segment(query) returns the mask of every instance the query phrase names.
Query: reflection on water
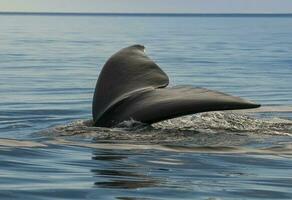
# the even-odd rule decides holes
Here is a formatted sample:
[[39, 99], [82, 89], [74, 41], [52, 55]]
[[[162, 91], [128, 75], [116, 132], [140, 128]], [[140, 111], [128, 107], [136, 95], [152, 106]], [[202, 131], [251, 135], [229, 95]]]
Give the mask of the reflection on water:
[[[147, 187], [152, 187], [159, 186], [157, 181], [151, 179], [151, 177], [137, 174], [133, 174], [129, 172], [124, 171], [124, 172], [113, 170], [110, 171], [106, 170], [100, 170], [102, 171], [96, 170], [98, 171], [92, 171], [98, 176], [104, 176], [111, 180], [110, 181], [102, 182], [97, 182], [93, 183], [98, 187], [105, 188], [109, 188], [130, 189], [135, 189]], [[135, 177], [135, 180], [128, 180], [132, 177]], [[137, 176], [138, 177], [140, 178], [138, 180]]]
[[283, 136], [282, 141], [275, 140], [270, 144], [272, 137], [266, 138], [260, 143], [236, 146], [229, 146], [219, 147], [195, 146], [171, 144], [165, 145], [141, 144], [130, 144], [114, 142], [102, 143], [96, 143], [92, 140], [80, 141], [80, 137], [67, 136], [68, 139], [43, 141], [44, 145], [32, 148], [24, 146], [13, 147], [9, 145], [0, 149], [1, 168], [2, 172], [0, 182], [0, 191], [1, 197], [10, 198], [38, 199], [43, 195], [51, 195], [52, 189], [56, 197], [72, 199], [72, 195], [77, 199], [83, 199], [89, 197], [111, 198], [124, 199], [154, 199], [158, 196], [167, 199], [173, 197], [177, 199], [211, 198], [220, 196], [225, 199], [243, 198], [261, 198], [288, 199], [292, 198], [291, 190], [292, 185], [291, 168], [291, 141], [288, 136]]
[[93, 184], [96, 186], [102, 188], [108, 188], [131, 189], [135, 189], [147, 187], [154, 187], [159, 185], [159, 181], [152, 178], [150, 174], [147, 174], [147, 170], [143, 169], [140, 165], [128, 163], [128, 157], [124, 155], [119, 155], [109, 151], [100, 155], [100, 152], [94, 152], [93, 160], [100, 161], [109, 162], [110, 166], [114, 162], [112, 168], [102, 169], [92, 169], [91, 171], [97, 179], [103, 178], [102, 179], [107, 181], [98, 181]]

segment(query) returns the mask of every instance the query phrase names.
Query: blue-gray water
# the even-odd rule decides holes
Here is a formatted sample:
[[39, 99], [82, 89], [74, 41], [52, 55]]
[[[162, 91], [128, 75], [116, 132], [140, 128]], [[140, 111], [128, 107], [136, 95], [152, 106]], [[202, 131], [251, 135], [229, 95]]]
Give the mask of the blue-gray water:
[[[292, 84], [292, 16], [179, 16], [67, 15], [0, 15], [0, 199], [236, 199], [292, 199]], [[184, 117], [148, 126], [141, 126], [133, 122], [125, 122], [123, 126], [111, 129], [91, 127], [91, 101], [96, 79], [100, 70], [106, 59], [119, 49], [137, 43], [145, 45], [147, 54], [158, 63], [169, 76], [172, 85], [185, 84], [213, 89], [250, 99], [264, 105], [260, 109], [236, 112], [213, 112]]]

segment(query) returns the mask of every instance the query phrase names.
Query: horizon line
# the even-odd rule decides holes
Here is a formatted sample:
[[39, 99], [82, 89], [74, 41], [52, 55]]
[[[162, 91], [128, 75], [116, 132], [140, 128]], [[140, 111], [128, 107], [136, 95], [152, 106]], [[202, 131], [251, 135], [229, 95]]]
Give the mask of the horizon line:
[[187, 12], [189, 13], [177, 12], [125, 12], [47, 12], [23, 11], [0, 11], [0, 15], [69, 15], [67, 16], [73, 15], [96, 16], [100, 15], [101, 16], [150, 16], [224, 16], [222, 15], [229, 16], [292, 16], [292, 13], [239, 13], [193, 13]]

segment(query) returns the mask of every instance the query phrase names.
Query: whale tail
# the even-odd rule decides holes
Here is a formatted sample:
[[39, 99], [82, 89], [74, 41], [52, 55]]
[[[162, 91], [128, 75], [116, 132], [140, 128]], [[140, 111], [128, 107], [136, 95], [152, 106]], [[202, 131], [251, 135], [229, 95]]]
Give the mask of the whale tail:
[[189, 114], [211, 111], [256, 108], [260, 105], [243, 99], [219, 92], [201, 88], [197, 88], [186, 86], [167, 88], [169, 83], [169, 79], [165, 72], [163, 72], [159, 66], [145, 54], [143, 45], [134, 45], [123, 49], [112, 56], [105, 64], [99, 76], [96, 86], [93, 101], [92, 113], [93, 113], [94, 126], [110, 127], [126, 120], [132, 119], [149, 124], [176, 117]]

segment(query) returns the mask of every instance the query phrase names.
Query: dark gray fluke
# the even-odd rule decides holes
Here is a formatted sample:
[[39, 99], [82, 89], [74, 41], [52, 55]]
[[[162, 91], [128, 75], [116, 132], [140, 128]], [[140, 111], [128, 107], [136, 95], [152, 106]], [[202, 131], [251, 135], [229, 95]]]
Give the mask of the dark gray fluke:
[[147, 56], [144, 51], [144, 46], [140, 45], [134, 45], [123, 49], [112, 56], [105, 64], [99, 76], [96, 86], [93, 101], [93, 106], [92, 110], [94, 123], [95, 126], [108, 127], [112, 127], [123, 121], [132, 119], [149, 124], [176, 117], [200, 112], [226, 110], [256, 108], [261, 105], [219, 92], [200, 88], [196, 88], [185, 86], [166, 88], [169, 82], [168, 76], [160, 69], [158, 65]]

